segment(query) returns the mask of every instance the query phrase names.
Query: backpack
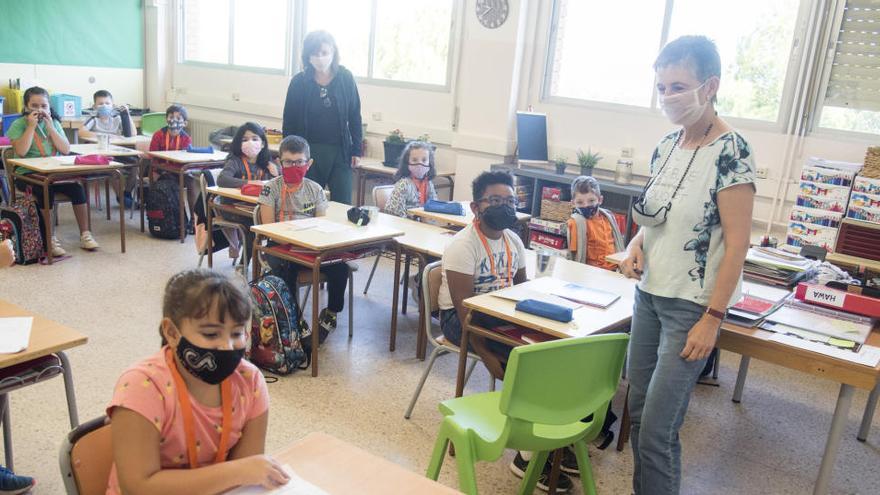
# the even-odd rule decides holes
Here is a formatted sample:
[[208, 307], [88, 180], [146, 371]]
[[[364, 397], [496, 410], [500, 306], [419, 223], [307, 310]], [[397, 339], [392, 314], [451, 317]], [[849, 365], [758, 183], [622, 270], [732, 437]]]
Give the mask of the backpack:
[[249, 285], [253, 304], [251, 342], [247, 358], [255, 365], [274, 374], [287, 375], [299, 369], [306, 369], [310, 363], [310, 354], [304, 350], [302, 343], [311, 333], [306, 323], [301, 317], [301, 312], [286, 283], [281, 278], [271, 275], [266, 275]]
[[[168, 175], [161, 175], [150, 188], [146, 196], [146, 212], [150, 234], [156, 237], [167, 239], [178, 239], [180, 235], [180, 229], [185, 227], [179, 225], [180, 206], [179, 201], [179, 186], [176, 180]], [[186, 233], [184, 230], [184, 238]]]
[[21, 256], [20, 241], [17, 229], [12, 221], [6, 218], [2, 218], [0, 221], [0, 243], [6, 240], [10, 240], [12, 244], [15, 261], [18, 262]]
[[40, 228], [39, 217], [40, 213], [36, 205], [36, 201], [29, 191], [21, 195], [13, 202], [12, 206], [0, 208], [0, 218], [5, 225], [2, 237], [13, 241], [17, 264], [29, 264], [37, 262], [44, 255], [44, 250], [42, 232]]
[[[572, 237], [576, 239], [577, 251], [573, 253], [573, 261], [580, 263], [587, 263], [587, 236], [586, 219], [575, 210], [571, 215], [571, 219], [574, 220], [574, 229], [568, 228], [567, 235], [568, 246], [572, 246]], [[599, 208], [596, 215], [604, 216], [611, 226], [615, 252], [619, 252], [625, 250], [625, 242], [617, 223], [612, 213], [604, 208]]]

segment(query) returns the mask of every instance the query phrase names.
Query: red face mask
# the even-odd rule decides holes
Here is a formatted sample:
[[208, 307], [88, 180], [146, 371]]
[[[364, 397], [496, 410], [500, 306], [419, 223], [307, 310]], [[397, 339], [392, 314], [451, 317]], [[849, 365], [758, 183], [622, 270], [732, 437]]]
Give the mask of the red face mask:
[[310, 167], [306, 166], [301, 167], [297, 167], [287, 167], [282, 169], [283, 180], [287, 183], [294, 185], [298, 184], [302, 182], [305, 175]]

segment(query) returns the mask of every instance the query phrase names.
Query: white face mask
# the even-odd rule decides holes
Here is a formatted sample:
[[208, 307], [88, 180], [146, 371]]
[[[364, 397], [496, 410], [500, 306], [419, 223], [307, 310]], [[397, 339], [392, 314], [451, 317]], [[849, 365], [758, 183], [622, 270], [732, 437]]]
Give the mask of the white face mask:
[[692, 90], [668, 96], [661, 95], [659, 98], [659, 103], [663, 112], [672, 123], [686, 127], [691, 125], [698, 121], [707, 107], [709, 100], [702, 104], [700, 103], [698, 92], [706, 83], [705, 82]]
[[310, 62], [315, 69], [320, 72], [326, 72], [329, 68], [332, 62], [333, 57], [331, 53], [330, 55], [320, 56], [310, 56]]

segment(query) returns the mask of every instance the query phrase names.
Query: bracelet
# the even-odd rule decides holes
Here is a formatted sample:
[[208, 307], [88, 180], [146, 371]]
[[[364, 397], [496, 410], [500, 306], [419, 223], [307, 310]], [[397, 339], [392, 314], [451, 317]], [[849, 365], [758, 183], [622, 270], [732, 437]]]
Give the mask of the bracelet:
[[710, 307], [706, 307], [705, 314], [707, 314], [718, 319], [723, 321], [726, 315], [726, 313], [718, 310], [716, 310]]

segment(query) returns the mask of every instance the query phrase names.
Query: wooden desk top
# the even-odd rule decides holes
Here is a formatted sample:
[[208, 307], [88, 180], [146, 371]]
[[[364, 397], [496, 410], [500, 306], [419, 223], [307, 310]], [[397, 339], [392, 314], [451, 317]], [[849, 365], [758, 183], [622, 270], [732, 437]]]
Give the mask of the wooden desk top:
[[258, 204], [258, 196], [253, 196], [245, 195], [241, 193], [240, 189], [236, 188], [228, 188], [216, 186], [208, 186], [206, 189], [209, 194], [252, 204]]
[[[331, 201], [327, 213], [324, 217], [311, 218], [251, 226], [252, 231], [269, 238], [278, 243], [290, 244], [313, 251], [324, 251], [348, 247], [355, 247], [359, 244], [389, 239], [401, 236], [405, 234], [403, 230], [385, 225], [381, 222], [371, 222], [367, 225], [359, 227], [348, 221], [346, 211], [350, 206]], [[317, 227], [303, 228], [298, 227], [314, 223]], [[332, 232], [322, 231], [325, 226], [332, 229]]]
[[627, 255], [626, 251], [621, 251], [606, 256], [605, 259], [606, 262], [614, 264], [618, 266], [623, 262]]
[[[408, 209], [410, 215], [440, 223], [450, 225], [457, 227], [464, 227], [472, 223], [474, 219], [474, 215], [470, 208], [470, 202], [466, 201], [460, 201], [464, 209], [465, 215], [461, 216], [430, 212], [425, 211], [423, 207]], [[526, 222], [531, 219], [531, 215], [520, 211], [516, 212], [517, 222]]]
[[[755, 328], [749, 328], [726, 322], [722, 326], [718, 346], [722, 349], [748, 356], [780, 366], [868, 390], [873, 389], [880, 378], [880, 365], [873, 368], [833, 357], [769, 340], [775, 333]], [[880, 327], [876, 326], [865, 343], [880, 348]]]
[[273, 456], [282, 464], [289, 464], [298, 476], [330, 494], [337, 495], [359, 494], [364, 495], [455, 494], [460, 492], [425, 477], [325, 433], [313, 432]]
[[[397, 167], [390, 167], [383, 165], [382, 161], [374, 158], [368, 158], [361, 158], [359, 168], [363, 172], [373, 174], [392, 176], [398, 171]], [[438, 177], [445, 177], [454, 176], [456, 172], [442, 172], [438, 170], [435, 175]]]
[[140, 156], [141, 153], [130, 148], [112, 144], [106, 149], [100, 149], [98, 145], [94, 143], [89, 143], [87, 144], [74, 144], [70, 145], [70, 152], [80, 155], [96, 154], [108, 156]]
[[[635, 280], [625, 278], [618, 273], [558, 258], [551, 277], [569, 282], [573, 282], [589, 287], [594, 287], [620, 295], [618, 300], [605, 309], [586, 306], [576, 309], [573, 315], [575, 319], [568, 323], [559, 322], [515, 310], [516, 301], [504, 299], [488, 294], [484, 294], [465, 299], [464, 306], [546, 334], [561, 338], [585, 336], [603, 332], [625, 324], [631, 319], [634, 300]], [[526, 250], [527, 276], [534, 277], [535, 252], [531, 250]], [[531, 280], [521, 286], [540, 285], [539, 280]]]
[[10, 164], [28, 169], [35, 172], [46, 174], [58, 174], [60, 173], [69, 174], [97, 172], [106, 172], [115, 168], [125, 168], [133, 165], [113, 161], [108, 165], [73, 165], [76, 156], [70, 155], [65, 156], [61, 156], [30, 158], [14, 158], [9, 160]]
[[[91, 115], [82, 115], [78, 117], [65, 117], [61, 119], [62, 127], [69, 129], [78, 129], [82, 128], [86, 120], [92, 117]], [[139, 115], [131, 115], [132, 119], [135, 125], [138, 126], [143, 118]]]
[[[142, 135], [136, 135], [131, 137], [115, 136], [111, 137], [110, 142], [111, 145], [130, 147], [134, 147], [138, 144], [148, 144], [152, 141], [150, 137]], [[90, 137], [80, 136], [79, 139], [86, 142], [93, 143], [97, 143], [97, 137], [89, 136]]]
[[182, 150], [176, 150], [174, 151], [153, 151], [147, 152], [150, 156], [181, 164], [216, 162], [225, 162], [228, 156], [227, 152], [214, 151], [213, 153], [193, 153]]
[[8, 367], [45, 356], [87, 343], [87, 337], [69, 328], [28, 311], [4, 300], [0, 300], [0, 317], [10, 317], [33, 316], [33, 321], [28, 349], [21, 352], [12, 354], [0, 354], [0, 368]]

